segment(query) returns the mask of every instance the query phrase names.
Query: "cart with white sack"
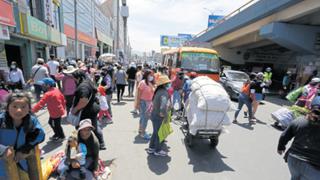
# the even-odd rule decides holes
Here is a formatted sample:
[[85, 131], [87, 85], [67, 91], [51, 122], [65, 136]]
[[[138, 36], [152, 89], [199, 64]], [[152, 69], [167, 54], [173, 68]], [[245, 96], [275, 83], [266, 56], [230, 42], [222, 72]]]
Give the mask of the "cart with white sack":
[[231, 121], [227, 114], [228, 111], [235, 110], [229, 96], [223, 87], [218, 83], [205, 76], [195, 78], [192, 82], [191, 87], [192, 92], [190, 94], [187, 102], [186, 103], [186, 109], [187, 122], [185, 130], [185, 141], [187, 145], [191, 147], [193, 144], [194, 139], [198, 138], [203, 139], [210, 139], [212, 147], [216, 147], [219, 141], [219, 137], [222, 131], [223, 125], [230, 125]]

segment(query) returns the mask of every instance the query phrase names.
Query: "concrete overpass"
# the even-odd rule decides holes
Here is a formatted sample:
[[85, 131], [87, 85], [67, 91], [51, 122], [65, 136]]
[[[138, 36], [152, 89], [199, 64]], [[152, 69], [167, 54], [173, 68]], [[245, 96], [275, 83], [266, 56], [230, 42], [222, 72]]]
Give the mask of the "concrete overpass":
[[225, 18], [214, 28], [203, 32], [193, 39], [194, 42], [210, 42], [213, 48], [219, 52], [222, 58], [234, 64], [240, 64], [250, 66], [254, 66], [263, 68], [271, 65], [279, 76], [289, 69], [296, 72], [302, 78], [315, 69], [320, 68], [320, 0], [260, 0], [243, 10], [239, 9], [235, 11], [237, 14]]

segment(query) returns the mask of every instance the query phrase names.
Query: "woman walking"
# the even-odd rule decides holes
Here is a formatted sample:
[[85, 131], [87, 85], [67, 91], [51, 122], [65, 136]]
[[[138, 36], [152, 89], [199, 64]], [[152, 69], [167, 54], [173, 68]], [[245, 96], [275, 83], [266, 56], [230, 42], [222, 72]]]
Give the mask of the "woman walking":
[[150, 139], [150, 135], [147, 134], [146, 131], [145, 132], [147, 125], [149, 117], [150, 119], [150, 114], [147, 112], [149, 111], [152, 104], [152, 98], [154, 94], [154, 78], [151, 71], [149, 70], [148, 70], [144, 73], [143, 80], [139, 83], [138, 87], [137, 102], [138, 109], [139, 107], [140, 114], [139, 133], [140, 137], [144, 138], [144, 139], [148, 140]]
[[167, 156], [167, 152], [163, 150], [162, 149], [163, 141], [161, 144], [159, 139], [158, 132], [163, 121], [167, 120], [168, 114], [168, 112], [171, 107], [170, 99], [169, 97], [168, 90], [170, 87], [170, 81], [168, 77], [164, 75], [161, 75], [157, 83], [157, 87], [155, 91], [155, 93], [153, 97], [153, 109], [151, 114], [151, 118], [153, 126], [153, 133], [150, 142], [149, 147], [146, 151], [150, 154], [153, 154], [157, 156]]
[[120, 100], [122, 100], [124, 93], [125, 89], [126, 81], [127, 76], [125, 71], [122, 68], [120, 64], [117, 68], [117, 72], [115, 74], [115, 78], [117, 89], [117, 101], [119, 104]]

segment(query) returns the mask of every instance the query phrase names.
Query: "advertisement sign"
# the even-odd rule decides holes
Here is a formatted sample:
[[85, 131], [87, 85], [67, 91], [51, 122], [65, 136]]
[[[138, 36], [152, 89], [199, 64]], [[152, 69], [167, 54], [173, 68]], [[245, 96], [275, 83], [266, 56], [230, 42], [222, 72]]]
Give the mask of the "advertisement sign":
[[224, 16], [214, 15], [209, 15], [208, 22], [208, 28], [212, 28], [216, 26], [218, 21], [222, 19], [223, 19]]
[[0, 25], [0, 40], [10, 40], [10, 35], [9, 31], [8, 26], [2, 25]]
[[47, 25], [41, 21], [36, 18], [33, 17], [27, 14], [26, 17], [26, 24], [27, 24], [24, 29], [24, 32], [29, 35], [40, 39], [47, 40], [48, 40]]
[[191, 40], [193, 36], [190, 34], [178, 34], [178, 37], [188, 40]]
[[44, 0], [44, 22], [48, 25], [52, 25], [53, 15], [52, 4], [52, 0]]
[[49, 40], [58, 44], [61, 44], [61, 36], [59, 31], [53, 28], [49, 27]]
[[183, 42], [184, 42], [183, 39], [177, 36], [171, 36], [165, 35], [161, 35], [160, 38], [160, 46], [176, 47], [178, 47], [182, 46]]
[[0, 0], [0, 24], [6, 25], [8, 26], [12, 26], [14, 27], [16, 25], [13, 13], [13, 10], [12, 3], [9, 2], [5, 0]]

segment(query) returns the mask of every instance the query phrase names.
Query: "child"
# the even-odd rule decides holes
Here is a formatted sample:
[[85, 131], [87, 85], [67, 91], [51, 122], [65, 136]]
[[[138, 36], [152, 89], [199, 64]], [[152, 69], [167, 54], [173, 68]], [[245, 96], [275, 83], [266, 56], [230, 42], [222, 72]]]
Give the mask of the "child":
[[112, 123], [112, 118], [108, 110], [109, 108], [107, 101], [105, 90], [105, 88], [104, 87], [100, 85], [97, 90], [99, 95], [99, 100], [100, 110], [98, 116], [99, 121], [101, 122], [104, 115], [105, 116], [107, 117], [107, 124]]
[[20, 92], [16, 92], [9, 95], [7, 101], [7, 105], [4, 112], [0, 114], [0, 175], [0, 179], [14, 179], [12, 172], [5, 171], [6, 167], [5, 161], [15, 161], [19, 170], [18, 174], [22, 177], [28, 173], [29, 166], [26, 160], [27, 154], [28, 154], [39, 144], [44, 141], [45, 137], [45, 133], [42, 127], [37, 118], [30, 113], [31, 105], [31, 100], [30, 96], [26, 93]]
[[73, 133], [68, 139], [68, 140], [65, 152], [65, 158], [63, 162], [58, 169], [59, 169], [60, 173], [60, 179], [62, 180], [66, 179], [66, 174], [69, 169], [73, 169], [81, 171], [80, 172], [80, 179], [86, 179], [86, 170], [85, 166], [86, 160], [87, 150], [86, 145], [82, 143], [78, 143], [78, 139], [76, 133]]
[[32, 112], [35, 113], [42, 109], [46, 104], [48, 109], [50, 117], [48, 123], [54, 131], [54, 135], [50, 138], [50, 140], [57, 141], [62, 141], [66, 138], [65, 137], [63, 130], [61, 126], [61, 117], [66, 114], [65, 113], [66, 103], [64, 96], [58, 88], [55, 88], [55, 82], [53, 79], [49, 78], [44, 78], [43, 80], [39, 81], [39, 84], [42, 84], [42, 87], [45, 92], [45, 93], [39, 102], [32, 108]]

